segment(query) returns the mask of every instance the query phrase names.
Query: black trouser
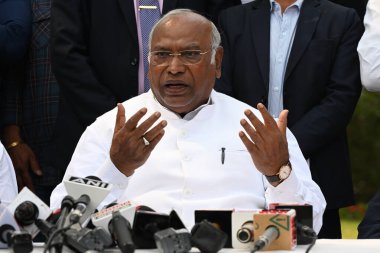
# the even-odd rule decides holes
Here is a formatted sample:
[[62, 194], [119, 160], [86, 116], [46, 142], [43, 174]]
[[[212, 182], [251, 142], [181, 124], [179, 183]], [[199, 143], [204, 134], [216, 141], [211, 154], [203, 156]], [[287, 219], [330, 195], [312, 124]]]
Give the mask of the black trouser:
[[339, 209], [326, 209], [323, 215], [323, 224], [318, 236], [319, 239], [325, 238], [323, 239], [342, 239], [341, 226], [339, 213]]

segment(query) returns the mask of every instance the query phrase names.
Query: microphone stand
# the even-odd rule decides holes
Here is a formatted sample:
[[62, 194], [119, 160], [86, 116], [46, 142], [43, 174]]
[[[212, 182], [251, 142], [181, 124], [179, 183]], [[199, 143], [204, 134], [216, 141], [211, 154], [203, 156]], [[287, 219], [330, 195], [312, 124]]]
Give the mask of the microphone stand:
[[67, 228], [71, 225], [71, 224], [67, 227], [64, 226], [66, 221], [66, 218], [69, 212], [72, 208], [74, 203], [74, 199], [70, 196], [68, 195], [62, 200], [61, 207], [61, 213], [59, 218], [57, 222], [56, 230], [53, 232], [49, 238], [48, 242], [47, 242], [45, 250], [48, 249], [52, 253], [61, 253], [64, 241], [64, 237], [61, 233]]

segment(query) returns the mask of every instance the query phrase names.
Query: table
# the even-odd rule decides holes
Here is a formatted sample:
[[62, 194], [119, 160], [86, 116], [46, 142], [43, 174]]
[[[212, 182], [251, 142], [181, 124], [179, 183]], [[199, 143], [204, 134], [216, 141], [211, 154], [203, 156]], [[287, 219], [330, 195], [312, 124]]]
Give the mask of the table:
[[[350, 240], [346, 239], [341, 240], [323, 239], [319, 239], [314, 246], [310, 252], [311, 253], [380, 253], [380, 239], [371, 239], [363, 240], [365, 239], [358, 240], [354, 239]], [[264, 251], [268, 253], [274, 252], [277, 253], [290, 253], [288, 252], [298, 253], [305, 252], [308, 245], [300, 245], [302, 246], [297, 246], [295, 250], [291, 251]], [[225, 248], [227, 249], [223, 249], [218, 253], [249, 253], [249, 251], [243, 250], [233, 249], [229, 249]], [[43, 253], [43, 246], [40, 244], [35, 244], [33, 253]], [[135, 253], [158, 253], [158, 250], [136, 250]], [[107, 253], [121, 252], [119, 249], [110, 249], [105, 251]], [[0, 249], [0, 253], [10, 253], [13, 251], [10, 249]], [[199, 252], [195, 248], [191, 252]]]

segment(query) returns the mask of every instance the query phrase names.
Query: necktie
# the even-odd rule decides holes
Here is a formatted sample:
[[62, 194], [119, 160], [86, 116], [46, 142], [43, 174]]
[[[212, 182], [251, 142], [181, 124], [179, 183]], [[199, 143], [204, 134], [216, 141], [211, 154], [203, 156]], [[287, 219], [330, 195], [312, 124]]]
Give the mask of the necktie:
[[149, 37], [150, 32], [154, 24], [159, 20], [160, 16], [160, 12], [158, 0], [139, 0], [140, 27], [141, 28], [142, 44], [143, 51], [144, 67], [144, 92], [148, 91], [150, 87], [149, 81], [147, 77], [149, 63], [148, 65], [148, 55], [149, 51], [148, 47]]

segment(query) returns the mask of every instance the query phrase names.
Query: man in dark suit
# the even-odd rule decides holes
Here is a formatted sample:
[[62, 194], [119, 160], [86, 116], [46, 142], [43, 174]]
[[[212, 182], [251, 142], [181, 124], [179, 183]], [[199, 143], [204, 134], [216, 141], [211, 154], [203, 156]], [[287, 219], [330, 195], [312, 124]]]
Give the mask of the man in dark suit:
[[31, 6], [29, 0], [1, 0], [0, 3], [0, 65], [8, 64], [16, 62], [22, 58], [27, 48], [28, 41], [31, 31]]
[[247, 4], [227, 10], [220, 15], [220, 25], [224, 50], [224, 55], [221, 81], [217, 84], [216, 89], [254, 106], [261, 102], [269, 106], [270, 111], [275, 117], [279, 108], [289, 109], [288, 124], [298, 141], [305, 158], [309, 159], [312, 176], [321, 188], [327, 201], [327, 209], [324, 215], [324, 223], [319, 236], [323, 238], [341, 238], [339, 208], [352, 205], [354, 200], [346, 133], [346, 127], [349, 122], [361, 92], [358, 57], [356, 48], [362, 33], [362, 25], [355, 11], [332, 3], [326, 0], [282, 1], [258, 0]]
[[[52, 35], [51, 42], [53, 71], [59, 84], [61, 91], [60, 111], [58, 116], [56, 129], [50, 156], [55, 167], [61, 171], [63, 175], [78, 140], [85, 128], [93, 122], [98, 116], [115, 107], [117, 103], [128, 99], [142, 92], [139, 88], [139, 43], [136, 17], [138, 2], [130, 0], [52, 0]], [[239, 4], [239, 1], [221, 0], [163, 0], [162, 5], [162, 15], [175, 8], [190, 8], [208, 16], [215, 20], [220, 9]]]
[[366, 3], [367, 5], [368, 0], [329, 0], [332, 2], [337, 3], [344, 6], [352, 8], [354, 8], [357, 12], [362, 21], [364, 16], [366, 8]]

